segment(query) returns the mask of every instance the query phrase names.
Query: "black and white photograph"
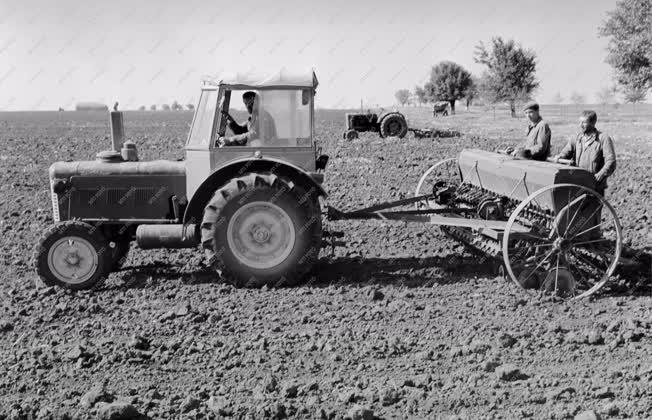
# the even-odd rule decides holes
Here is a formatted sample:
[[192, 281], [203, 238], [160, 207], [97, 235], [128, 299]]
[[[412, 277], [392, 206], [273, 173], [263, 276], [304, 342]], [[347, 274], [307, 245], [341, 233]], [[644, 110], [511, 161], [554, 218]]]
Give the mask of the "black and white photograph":
[[293, 419], [344, 420], [417, 419], [593, 419], [652, 419], [652, 0], [499, 0], [226, 1], [222, 0], [0, 0], [0, 420]]

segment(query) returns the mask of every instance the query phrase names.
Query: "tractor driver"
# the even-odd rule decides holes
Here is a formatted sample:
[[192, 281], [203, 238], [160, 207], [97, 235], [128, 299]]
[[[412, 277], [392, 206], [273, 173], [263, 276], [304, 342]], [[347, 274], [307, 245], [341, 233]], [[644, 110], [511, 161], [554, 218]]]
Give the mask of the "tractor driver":
[[223, 110], [222, 113], [227, 120], [230, 128], [234, 134], [233, 136], [221, 137], [217, 139], [217, 146], [243, 146], [248, 144], [254, 146], [262, 144], [261, 136], [267, 139], [274, 139], [277, 137], [276, 128], [274, 121], [270, 114], [260, 106], [258, 95], [252, 91], [247, 91], [242, 96], [244, 104], [249, 114], [247, 122], [242, 125], [238, 124], [228, 112]]

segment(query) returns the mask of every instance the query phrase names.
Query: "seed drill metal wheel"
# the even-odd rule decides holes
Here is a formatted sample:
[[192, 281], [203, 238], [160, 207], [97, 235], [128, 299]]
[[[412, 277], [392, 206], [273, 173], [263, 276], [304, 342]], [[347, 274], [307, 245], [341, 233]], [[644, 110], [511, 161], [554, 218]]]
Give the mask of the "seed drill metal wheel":
[[[517, 206], [509, 218], [503, 237], [502, 251], [505, 268], [511, 280], [524, 289], [539, 289], [562, 297], [575, 299], [589, 296], [604, 286], [617, 267], [622, 247], [621, 225], [613, 207], [600, 195], [589, 188], [571, 184], [558, 184], [545, 187], [533, 193]], [[542, 209], [551, 207], [551, 202], [562, 203], [563, 207], [557, 211]], [[515, 230], [521, 227], [530, 228], [530, 233], [519, 233]]]
[[269, 173], [252, 173], [232, 180], [216, 192], [206, 207], [201, 227], [202, 243], [207, 255], [218, 269], [223, 268], [230, 274], [226, 279], [240, 287], [282, 286], [296, 284], [316, 261], [321, 245], [321, 214], [317, 197], [312, 197], [300, 186], [290, 181]]
[[408, 131], [408, 127], [407, 122], [405, 118], [402, 114], [398, 113], [390, 113], [383, 117], [380, 123], [380, 133], [382, 138], [392, 137], [404, 138]]
[[[417, 185], [415, 192], [415, 196], [428, 194], [432, 194], [436, 184], [439, 185], [460, 186], [461, 180], [457, 158], [448, 158], [437, 163], [424, 172]], [[435, 207], [436, 202], [429, 200], [414, 203], [417, 210], [422, 210]]]
[[40, 239], [35, 251], [34, 258], [37, 273], [45, 284], [51, 286], [57, 285], [65, 288], [78, 290], [90, 288], [107, 276], [110, 271], [111, 261], [108, 242], [98, 229], [86, 223], [75, 221], [65, 221], [54, 225], [45, 231]]

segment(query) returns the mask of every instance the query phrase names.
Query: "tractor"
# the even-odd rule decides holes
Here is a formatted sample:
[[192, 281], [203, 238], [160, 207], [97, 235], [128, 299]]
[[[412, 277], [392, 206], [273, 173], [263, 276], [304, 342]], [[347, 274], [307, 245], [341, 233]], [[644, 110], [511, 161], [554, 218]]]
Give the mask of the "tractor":
[[[71, 289], [89, 289], [122, 265], [133, 241], [141, 248], [203, 248], [211, 265], [225, 273], [225, 279], [239, 286], [251, 287], [289, 285], [299, 280], [316, 262], [322, 241], [322, 223], [319, 197], [327, 195], [321, 185], [328, 156], [319, 154], [314, 138], [314, 98], [318, 82], [314, 72], [299, 75], [280, 72], [269, 75], [257, 76], [248, 74], [225, 78], [204, 80], [185, 146], [185, 157], [177, 161], [157, 160], [140, 162], [134, 142], [125, 140], [121, 111], [110, 112], [113, 149], [97, 153], [95, 161], [55, 162], [49, 169], [54, 224], [44, 232], [35, 250], [34, 260], [39, 277], [48, 285], [56, 285]], [[243, 114], [238, 92], [254, 91], [257, 103], [256, 112], [273, 121], [273, 130], [261, 123], [245, 144], [225, 145], [224, 138], [236, 134], [229, 123], [230, 112]], [[258, 118], [251, 114], [249, 122]]]
[[388, 112], [384, 111], [379, 114], [368, 111], [367, 113], [346, 113], [346, 126], [347, 128], [343, 134], [343, 138], [349, 140], [358, 139], [358, 132], [378, 132], [382, 138], [391, 137], [404, 138], [408, 131], [408, 124], [404, 115], [397, 111]]

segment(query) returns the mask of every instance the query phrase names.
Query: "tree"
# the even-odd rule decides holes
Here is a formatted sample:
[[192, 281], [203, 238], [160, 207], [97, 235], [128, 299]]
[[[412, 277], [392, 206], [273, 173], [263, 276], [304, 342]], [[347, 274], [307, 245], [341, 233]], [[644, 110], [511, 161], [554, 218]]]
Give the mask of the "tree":
[[178, 111], [183, 109], [183, 107], [175, 100], [171, 106], [171, 109], [175, 111]]
[[555, 104], [561, 104], [564, 102], [564, 98], [562, 96], [558, 91], [553, 98], [554, 99], [552, 99]]
[[631, 85], [627, 85], [623, 90], [625, 102], [629, 103], [636, 104], [636, 103], [645, 101], [647, 94], [647, 88], [638, 87]]
[[616, 90], [612, 87], [605, 86], [599, 90], [596, 94], [596, 98], [598, 103], [604, 106], [605, 105], [613, 103], [615, 99]]
[[478, 82], [478, 92], [481, 99], [486, 105], [490, 105], [493, 110], [493, 115], [494, 121], [496, 118], [496, 105], [503, 100], [498, 98], [492, 84], [493, 82], [489, 79], [491, 79], [487, 72], [484, 72], [480, 78]]
[[155, 111], [157, 110], [157, 106], [154, 104], [155, 105], [151, 105], [150, 108], [151, 111]]
[[600, 36], [609, 38], [607, 61], [615, 70], [617, 81], [631, 91], [647, 90], [652, 88], [652, 2], [648, 0], [621, 0], [616, 3], [616, 8], [607, 13], [607, 18], [598, 31]]
[[472, 76], [471, 81], [471, 83], [467, 90], [465, 97], [464, 96], [466, 110], [468, 111], [470, 106], [472, 105], [474, 99], [478, 96], [479, 92], [479, 82], [476, 78]]
[[426, 96], [433, 101], [448, 101], [451, 106], [451, 113], [455, 115], [455, 104], [456, 100], [464, 98], [472, 82], [471, 75], [468, 71], [458, 64], [450, 61], [442, 61], [432, 68], [429, 82], [425, 84], [424, 88], [426, 92]]
[[485, 71], [479, 80], [478, 87], [479, 95], [485, 103], [490, 104], [495, 104], [502, 101], [496, 95], [496, 93], [493, 88], [491, 78]]
[[516, 116], [516, 103], [530, 98], [533, 92], [538, 88], [539, 84], [535, 77], [536, 71], [536, 56], [534, 52], [523, 48], [512, 40], [505, 41], [502, 37], [492, 38], [492, 44], [490, 50], [481, 42], [476, 48], [474, 59], [477, 63], [483, 64], [488, 68], [483, 77], [484, 92], [496, 100], [507, 102], [510, 106], [512, 118]]
[[186, 108], [191, 111], [194, 111], [195, 105], [191, 103], [190, 103], [186, 105]]
[[427, 97], [426, 92], [424, 88], [419, 86], [415, 86], [414, 90], [414, 94], [419, 104], [420, 105], [426, 103], [427, 103]]
[[410, 91], [407, 89], [400, 89], [395, 93], [395, 97], [400, 105], [404, 106], [409, 100], [410, 95]]
[[167, 104], [163, 104], [161, 107], [161, 109], [165, 111], [169, 111], [170, 110], [170, 106]]
[[143, 105], [142, 105], [137, 109], [140, 111], [145, 111], [146, 109], [147, 108]]
[[416, 95], [413, 94], [415, 93], [409, 92], [409, 95], [407, 103], [410, 106], [416, 106], [417, 104], [417, 100]]

